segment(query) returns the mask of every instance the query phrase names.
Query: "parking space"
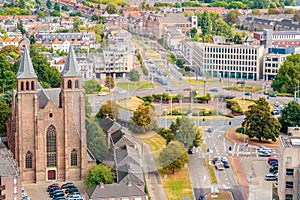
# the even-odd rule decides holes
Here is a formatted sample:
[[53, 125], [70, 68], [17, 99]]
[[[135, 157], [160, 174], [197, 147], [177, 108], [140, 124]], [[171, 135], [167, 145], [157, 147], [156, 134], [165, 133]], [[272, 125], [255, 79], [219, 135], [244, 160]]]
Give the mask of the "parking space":
[[[53, 183], [56, 183], [54, 182], [48, 181], [50, 182], [44, 182], [36, 184], [34, 183], [27, 184], [23, 183], [23, 188], [24, 188], [26, 193], [31, 199], [32, 200], [42, 200], [40, 199], [47, 200], [51, 200], [51, 199], [47, 191], [47, 187]], [[82, 197], [85, 199], [84, 194], [84, 190], [85, 192], [86, 188], [83, 182], [84, 181], [72, 181], [74, 184], [78, 189]], [[56, 182], [60, 185], [61, 185], [67, 182]]]
[[268, 159], [269, 158], [253, 157], [242, 157], [241, 159], [240, 157], [242, 167], [245, 175], [247, 178], [249, 185], [249, 199], [271, 199], [272, 197], [272, 185], [273, 181], [265, 181], [265, 175], [269, 173], [269, 169], [270, 167], [267, 161]]

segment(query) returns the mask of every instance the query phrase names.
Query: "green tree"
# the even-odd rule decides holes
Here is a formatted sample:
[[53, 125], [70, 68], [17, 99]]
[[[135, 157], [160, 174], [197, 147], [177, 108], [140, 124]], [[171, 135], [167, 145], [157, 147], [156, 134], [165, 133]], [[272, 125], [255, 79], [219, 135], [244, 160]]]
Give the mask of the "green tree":
[[52, 8], [52, 4], [50, 0], [47, 0], [46, 2], [46, 6], [49, 10], [50, 9]]
[[97, 160], [101, 162], [103, 159], [107, 158], [108, 152], [108, 148], [106, 142], [106, 137], [102, 130], [97, 123], [89, 119], [86, 119], [86, 128], [87, 134], [86, 132], [87, 138], [87, 146], [90, 151]]
[[261, 97], [257, 100], [256, 100], [254, 105], [250, 105], [248, 111], [246, 111], [246, 116], [242, 124], [242, 126], [246, 128], [246, 135], [248, 135], [250, 139], [251, 138], [255, 137], [260, 140], [258, 141], [261, 142], [263, 138], [264, 139], [269, 140], [267, 139], [272, 139], [272, 141], [276, 141], [276, 139], [279, 135], [281, 127], [281, 125], [277, 119], [272, 115], [270, 111], [270, 107], [266, 99]]
[[257, 9], [267, 8], [269, 6], [270, 2], [270, 0], [254, 0], [253, 4], [253, 8], [259, 8]]
[[89, 94], [93, 94], [97, 92], [97, 93], [101, 92], [101, 88], [102, 90], [101, 86], [96, 80], [92, 79], [93, 80], [88, 80], [83, 84], [83, 88], [84, 88], [86, 93]]
[[172, 141], [174, 140], [174, 134], [171, 129], [167, 128], [162, 128], [161, 130], [160, 128], [159, 134], [166, 139], [166, 144], [168, 144]]
[[61, 14], [60, 11], [54, 10], [52, 10], [50, 15], [54, 17], [60, 17]]
[[111, 184], [113, 181], [113, 174], [110, 168], [102, 164], [100, 164], [94, 166], [87, 171], [87, 176], [84, 181], [84, 182], [88, 188], [90, 188], [94, 186], [101, 184], [99, 183], [106, 184]]
[[235, 24], [238, 17], [239, 16], [242, 14], [237, 10], [231, 10], [226, 16], [225, 21], [230, 24]]
[[61, 9], [65, 11], [69, 11], [69, 7], [66, 5], [62, 5]]
[[93, 20], [91, 21], [95, 21], [99, 20], [99, 19], [98, 15], [94, 14], [93, 14], [91, 18]]
[[173, 175], [175, 173], [175, 169], [180, 169], [184, 167], [185, 163], [189, 162], [189, 158], [186, 149], [185, 149], [183, 144], [177, 141], [172, 141], [161, 151], [159, 155], [158, 160], [160, 164], [163, 169], [172, 170]]
[[17, 29], [21, 31], [20, 32], [22, 33], [23, 36], [26, 32], [25, 28], [24, 30], [23, 22], [21, 19], [17, 24]]
[[60, 11], [60, 4], [57, 2], [55, 2], [54, 6], [54, 10], [59, 11]]
[[106, 76], [105, 83], [105, 87], [109, 88], [109, 92], [113, 87], [114, 89], [115, 85], [114, 78], [111, 76]]
[[174, 134], [174, 140], [177, 140], [184, 144], [185, 147], [188, 148], [193, 146], [193, 141], [195, 140], [196, 136], [196, 128], [194, 122], [187, 117], [184, 116], [180, 118], [179, 117], [177, 118], [175, 123], [175, 125], [173, 121], [170, 127], [170, 128]]
[[197, 29], [196, 28], [192, 28], [190, 31], [191, 37], [194, 38], [194, 37], [197, 33]]
[[110, 2], [107, 4], [107, 7], [105, 9], [108, 14], [117, 14], [118, 12], [118, 8], [117, 4]]
[[20, 8], [25, 9], [25, 0], [19, 0], [19, 4]]
[[104, 25], [102, 24], [97, 24], [94, 26], [94, 30], [95, 34], [99, 35], [103, 35], [105, 30], [104, 29]]
[[82, 21], [77, 15], [73, 20], [73, 31], [75, 32], [79, 32], [80, 30], [80, 24], [81, 26], [83, 22]]
[[103, 104], [100, 108], [97, 114], [96, 113], [96, 117], [100, 118], [100, 119], [104, 118], [108, 115], [109, 118], [113, 119], [117, 119], [119, 116], [120, 115], [118, 105], [113, 101], [109, 100], [105, 102], [107, 103], [105, 104]]
[[279, 118], [279, 122], [281, 123], [282, 127], [281, 131], [287, 133], [288, 129], [288, 127], [295, 127], [300, 125], [300, 117], [299, 119], [300, 113], [300, 106], [297, 102], [293, 101], [290, 101], [287, 106], [282, 110], [281, 115]]
[[41, 0], [35, 0], [35, 2], [37, 5], [41, 5]]
[[285, 9], [284, 12], [284, 14], [294, 14], [296, 12], [291, 8], [287, 9]]
[[178, 2], [177, 1], [174, 5], [175, 8], [181, 8], [181, 4]]
[[297, 87], [300, 83], [300, 54], [294, 54], [289, 56], [288, 56], [286, 60], [281, 66], [271, 85], [271, 86], [275, 92], [276, 91], [283, 93], [294, 93], [295, 87]]
[[11, 113], [11, 108], [5, 103], [1, 101], [0, 102], [0, 136], [2, 137], [6, 135], [6, 122]]
[[135, 82], [139, 81], [140, 77], [140, 75], [138, 71], [134, 69], [133, 69], [131, 70], [130, 71], [129, 76], [129, 80], [133, 82]]
[[209, 34], [213, 33], [212, 32], [212, 23], [210, 15], [208, 11], [206, 10], [205, 10], [202, 16], [202, 20], [201, 25], [202, 34], [203, 36]]
[[199, 128], [196, 132], [195, 139], [193, 141], [193, 145], [194, 147], [198, 147], [202, 144], [204, 140], [202, 132], [201, 132]]
[[46, 18], [44, 17], [48, 16], [48, 14], [44, 12], [38, 12], [37, 14], [38, 18]]
[[142, 104], [138, 106], [138, 107], [134, 112], [130, 122], [130, 130], [136, 133], [143, 133], [147, 131], [156, 129], [157, 128], [157, 124], [154, 118], [155, 117], [155, 113], [151, 107], [150, 106], [146, 106]]
[[268, 12], [269, 15], [276, 14], [281, 14], [281, 13], [278, 9], [274, 8], [270, 8], [269, 7]]
[[85, 113], [87, 118], [89, 118], [92, 113], [92, 108], [90, 102], [89, 104], [88, 95], [86, 94], [84, 94], [85, 106]]
[[213, 33], [214, 35], [218, 35], [223, 36], [228, 39], [232, 34], [231, 27], [221, 18], [219, 18], [215, 20], [213, 24], [214, 24], [213, 29]]
[[253, 9], [251, 14], [255, 16], [256, 15], [261, 15], [261, 13], [259, 9]]
[[183, 61], [181, 59], [177, 59], [176, 62], [176, 66], [180, 67], [178, 68], [183, 68], [184, 66]]
[[19, 57], [21, 53], [19, 48], [14, 45], [6, 45], [8, 46], [4, 46], [0, 51], [0, 54], [10, 55], [13, 51], [17, 56], [18, 57]]
[[300, 10], [299, 10], [295, 12], [294, 15], [293, 20], [299, 22], [300, 20]]
[[236, 44], [243, 44], [244, 42], [242, 35], [240, 32], [235, 32], [235, 33], [233, 37], [233, 42]]

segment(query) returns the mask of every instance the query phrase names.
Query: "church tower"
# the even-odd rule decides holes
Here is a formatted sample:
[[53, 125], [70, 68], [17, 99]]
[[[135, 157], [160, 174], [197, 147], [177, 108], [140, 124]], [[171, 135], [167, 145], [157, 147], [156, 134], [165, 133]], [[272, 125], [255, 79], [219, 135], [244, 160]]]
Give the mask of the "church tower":
[[72, 163], [66, 159], [66, 178], [79, 176], [78, 178], [85, 175], [87, 170], [87, 165], [86, 167], [87, 159], [86, 133], [85, 124], [85, 103], [83, 94], [82, 81], [82, 76], [79, 70], [74, 53], [73, 49], [71, 44], [69, 51], [62, 73], [62, 84], [61, 100], [63, 111], [65, 139], [65, 153], [70, 154], [73, 152], [76, 152], [78, 157], [78, 164], [79, 168], [75, 168], [71, 166]]

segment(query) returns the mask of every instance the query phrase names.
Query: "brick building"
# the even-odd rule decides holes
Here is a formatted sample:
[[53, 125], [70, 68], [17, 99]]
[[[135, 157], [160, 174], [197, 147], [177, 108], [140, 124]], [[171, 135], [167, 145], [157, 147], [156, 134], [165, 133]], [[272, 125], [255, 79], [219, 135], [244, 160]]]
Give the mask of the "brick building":
[[8, 146], [13, 153], [22, 173], [22, 180], [25, 182], [38, 182], [50, 180], [64, 181], [69, 180], [78, 180], [83, 178], [86, 174], [87, 169], [94, 163], [88, 153], [86, 145], [85, 114], [85, 105], [82, 86], [82, 77], [78, 69], [75, 59], [74, 53], [71, 47], [62, 72], [62, 84], [61, 88], [56, 88], [46, 89], [42, 88], [37, 79], [27, 48], [25, 46], [17, 76], [17, 90], [13, 92], [12, 107], [12, 113], [7, 123]]

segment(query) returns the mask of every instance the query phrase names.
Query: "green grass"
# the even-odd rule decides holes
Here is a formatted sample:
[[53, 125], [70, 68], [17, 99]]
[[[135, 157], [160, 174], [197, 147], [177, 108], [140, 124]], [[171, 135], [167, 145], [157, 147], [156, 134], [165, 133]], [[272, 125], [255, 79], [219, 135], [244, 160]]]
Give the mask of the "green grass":
[[146, 89], [150, 87], [151, 89], [155, 86], [154, 85], [152, 82], [146, 81], [140, 81], [135, 83], [133, 82], [120, 82], [116, 83], [116, 86], [124, 90], [131, 90], [142, 89]]
[[231, 196], [230, 192], [221, 192], [217, 193], [217, 195], [219, 197], [211, 197], [212, 194], [208, 194], [207, 196], [207, 200], [231, 200], [232, 198], [232, 194]]
[[243, 88], [245, 87], [228, 87], [223, 89], [230, 90], [239, 91], [244, 92], [242, 91], [249, 92], [255, 92], [263, 90], [263, 88], [248, 87]]
[[217, 179], [215, 174], [214, 167], [213, 165], [209, 165], [208, 161], [209, 163], [209, 158], [206, 158], [205, 161], [209, 174], [211, 183], [213, 184], [217, 184]]

